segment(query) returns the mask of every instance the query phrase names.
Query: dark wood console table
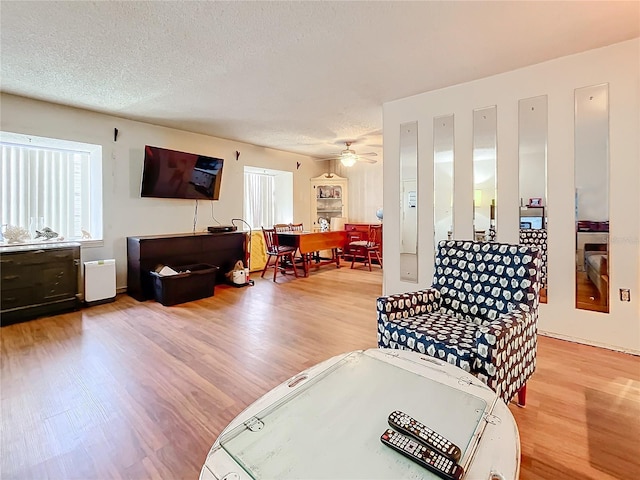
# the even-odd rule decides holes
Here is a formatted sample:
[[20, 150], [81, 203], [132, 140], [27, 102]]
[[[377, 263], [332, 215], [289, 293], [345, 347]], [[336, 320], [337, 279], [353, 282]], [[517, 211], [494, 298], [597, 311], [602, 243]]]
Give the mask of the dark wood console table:
[[71, 310], [77, 307], [78, 277], [80, 258], [80, 243], [58, 242], [47, 244], [8, 245], [0, 247], [1, 301], [1, 320], [4, 325]]
[[127, 237], [127, 294], [140, 301], [154, 298], [153, 282], [149, 272], [155, 269], [158, 264], [167, 265], [171, 267], [201, 263], [214, 265], [219, 267], [217, 278], [218, 283], [224, 282], [226, 273], [232, 269], [238, 260], [245, 260], [245, 244], [246, 236], [243, 232], [208, 233], [193, 233]]

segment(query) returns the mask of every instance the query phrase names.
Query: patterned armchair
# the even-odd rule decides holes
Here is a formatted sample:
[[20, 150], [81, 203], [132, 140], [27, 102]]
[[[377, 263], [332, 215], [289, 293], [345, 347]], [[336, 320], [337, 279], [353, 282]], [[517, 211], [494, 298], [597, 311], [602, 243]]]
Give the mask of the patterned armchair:
[[476, 376], [497, 392], [504, 401], [508, 402], [518, 393], [518, 403], [524, 406], [527, 381], [535, 369], [537, 341], [537, 325], [540, 283], [540, 251], [534, 247], [470, 241], [440, 241], [436, 255], [434, 281], [431, 288], [415, 292], [380, 297], [377, 301], [378, 347], [412, 350], [447, 361]]
[[520, 245], [526, 245], [535, 247], [539, 249], [541, 254], [541, 288], [546, 288], [547, 282], [547, 229], [519, 229]]

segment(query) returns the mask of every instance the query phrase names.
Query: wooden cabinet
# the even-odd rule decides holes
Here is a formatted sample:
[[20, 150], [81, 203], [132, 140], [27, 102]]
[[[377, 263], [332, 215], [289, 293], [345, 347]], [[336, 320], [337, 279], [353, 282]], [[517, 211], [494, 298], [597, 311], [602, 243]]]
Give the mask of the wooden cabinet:
[[225, 274], [232, 269], [238, 260], [245, 262], [245, 246], [246, 234], [242, 232], [227, 232], [223, 233], [194, 233], [148, 236], [127, 237], [127, 293], [139, 301], [154, 298], [154, 291], [152, 278], [150, 273], [159, 264], [177, 267], [184, 265], [201, 264], [209, 264], [219, 267], [217, 278], [218, 284], [225, 281]]
[[[346, 223], [344, 228], [347, 232], [347, 241], [358, 240], [364, 240], [369, 241], [369, 230], [372, 225], [381, 225], [379, 224], [351, 223]], [[382, 259], [382, 236], [380, 236], [379, 241], [380, 246], [378, 252], [381, 259]]]
[[322, 230], [320, 218], [327, 219], [327, 226], [333, 217], [348, 217], [348, 179], [332, 174], [326, 173], [322, 175], [311, 179], [311, 208], [312, 230]]
[[8, 324], [74, 309], [77, 305], [78, 285], [78, 276], [80, 260], [80, 243], [58, 243], [56, 244], [26, 245], [0, 247], [1, 309], [2, 325]]

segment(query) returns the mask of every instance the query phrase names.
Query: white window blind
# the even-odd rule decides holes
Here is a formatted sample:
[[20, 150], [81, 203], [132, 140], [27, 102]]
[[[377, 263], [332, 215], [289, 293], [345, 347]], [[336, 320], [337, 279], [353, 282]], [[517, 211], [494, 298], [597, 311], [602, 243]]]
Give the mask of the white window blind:
[[[87, 150], [47, 147], [35, 142], [37, 145], [1, 141], [0, 145], [1, 149], [0, 182], [1, 194], [1, 225], [14, 225], [28, 229], [33, 240], [36, 235], [35, 231], [47, 227], [69, 240], [83, 238], [83, 230], [90, 233], [93, 239], [101, 238], [101, 217], [102, 206], [100, 197], [96, 196], [96, 191], [101, 195], [101, 185], [95, 186], [96, 168], [95, 153]], [[96, 165], [101, 165], [101, 157]], [[73, 142], [62, 142], [68, 144]]]

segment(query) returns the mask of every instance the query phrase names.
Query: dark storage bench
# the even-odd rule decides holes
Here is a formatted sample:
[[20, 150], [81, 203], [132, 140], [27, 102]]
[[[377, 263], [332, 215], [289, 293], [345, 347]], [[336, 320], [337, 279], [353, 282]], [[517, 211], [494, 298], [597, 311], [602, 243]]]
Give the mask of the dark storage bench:
[[193, 233], [127, 237], [127, 294], [140, 301], [154, 298], [154, 282], [150, 272], [156, 269], [157, 264], [171, 265], [208, 264], [218, 266], [217, 283], [221, 285], [225, 280], [225, 273], [233, 269], [237, 261], [245, 259], [245, 241], [247, 236], [245, 232], [236, 231], [221, 233]]
[[161, 276], [155, 272], [151, 272], [154, 288], [154, 295], [156, 300], [166, 306], [178, 304], [213, 296], [218, 268], [217, 266], [206, 264], [195, 264], [174, 267], [170, 267], [179, 272], [184, 272], [177, 275], [165, 276]]

